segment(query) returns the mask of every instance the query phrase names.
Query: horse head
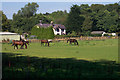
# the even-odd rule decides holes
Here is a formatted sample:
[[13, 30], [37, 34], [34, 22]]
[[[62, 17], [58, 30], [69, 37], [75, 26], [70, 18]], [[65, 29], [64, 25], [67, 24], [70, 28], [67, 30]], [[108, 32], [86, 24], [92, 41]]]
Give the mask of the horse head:
[[67, 42], [67, 44], [69, 40], [70, 42], [70, 39], [68, 39]]

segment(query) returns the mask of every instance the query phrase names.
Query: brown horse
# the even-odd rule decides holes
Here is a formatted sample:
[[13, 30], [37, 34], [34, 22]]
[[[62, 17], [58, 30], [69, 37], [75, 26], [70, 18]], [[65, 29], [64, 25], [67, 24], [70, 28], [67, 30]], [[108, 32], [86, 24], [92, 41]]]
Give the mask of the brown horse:
[[29, 41], [24, 41], [12, 40], [13, 43], [12, 46], [14, 45], [14, 50], [16, 46], [17, 50], [18, 49], [18, 45], [21, 45], [21, 48], [19, 49], [23, 49], [24, 44], [26, 49], [27, 49], [27, 47], [26, 42], [29, 46]]
[[49, 41], [47, 40], [41, 40], [41, 47], [45, 42], [46, 44], [44, 45], [48, 44], [49, 47]]
[[78, 45], [78, 41], [75, 39], [68, 39], [67, 42], [67, 44], [69, 40], [70, 44], [73, 43], [75, 44], [75, 42], [77, 46]]

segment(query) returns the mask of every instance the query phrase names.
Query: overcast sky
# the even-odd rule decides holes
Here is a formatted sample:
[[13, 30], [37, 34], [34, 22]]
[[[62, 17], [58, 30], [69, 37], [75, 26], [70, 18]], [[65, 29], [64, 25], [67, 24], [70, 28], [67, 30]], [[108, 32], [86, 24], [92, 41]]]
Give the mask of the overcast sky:
[[[19, 2], [16, 0], [2, 0], [2, 2], [0, 4], [2, 4], [2, 10], [7, 17], [8, 19], [12, 19], [13, 13], [17, 13], [18, 11], [19, 10], [25, 6], [28, 2], [30, 2], [35, 1], [33, 2], [37, 1], [37, 3], [39, 6], [37, 13], [47, 13], [45, 12], [51, 13], [58, 10], [63, 10], [61, 11], [67, 10], [68, 13], [70, 11], [70, 7], [74, 4], [79, 4], [77, 5], [86, 4], [90, 4], [88, 5], [95, 4], [105, 4], [103, 5], [108, 4], [113, 4], [117, 2], [119, 2], [119, 0], [67, 0], [69, 1], [65, 0], [61, 0], [61, 2], [57, 2], [57, 0], [56, 1], [54, 0], [18, 0], [21, 2]], [[68, 2], [65, 2], [66, 1]], [[80, 2], [77, 2], [78, 1]]]

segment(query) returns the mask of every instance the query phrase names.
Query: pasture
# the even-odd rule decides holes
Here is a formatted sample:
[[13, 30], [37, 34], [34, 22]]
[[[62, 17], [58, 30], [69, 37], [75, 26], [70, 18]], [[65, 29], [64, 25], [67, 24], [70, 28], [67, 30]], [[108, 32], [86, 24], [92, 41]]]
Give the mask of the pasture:
[[[116, 61], [118, 60], [118, 40], [116, 39], [107, 39], [105, 40], [98, 40], [90, 41], [84, 40], [78, 41], [79, 45], [80, 46], [76, 46], [73, 44], [71, 45], [65, 41], [56, 42], [50, 43], [50, 47], [45, 46], [41, 46], [41, 43], [30, 43], [30, 46], [29, 44], [28, 49], [18, 49], [18, 50], [12, 48], [14, 47], [10, 45], [12, 44], [3, 44], [2, 47], [2, 52], [9, 53], [19, 53], [23, 55], [30, 56], [42, 57], [47, 58], [74, 58], [78, 59], [93, 60], [100, 60], [100, 59]], [[20, 48], [20, 46], [18, 47]]]
[[84, 41], [77, 41], [79, 42], [79, 46], [71, 45], [66, 43], [66, 41], [63, 41], [50, 43], [50, 47], [46, 46], [41, 46], [41, 44], [39, 43], [30, 43], [30, 46], [29, 44], [28, 49], [13, 49], [13, 45], [11, 48], [11, 44], [3, 44], [2, 47], [2, 53], [3, 59], [2, 63], [3, 67], [3, 80], [10, 79], [17, 79], [15, 78], [24, 79], [43, 79], [43, 80], [50, 79], [57, 79], [55, 80], [62, 79], [78, 79], [78, 80], [82, 79], [82, 80], [86, 79], [90, 78], [88, 79], [102, 78], [119, 80], [120, 78], [120, 68], [119, 70], [120, 64], [116, 63], [118, 60], [118, 40], [116, 39], [106, 39], [108, 40], [104, 40]]

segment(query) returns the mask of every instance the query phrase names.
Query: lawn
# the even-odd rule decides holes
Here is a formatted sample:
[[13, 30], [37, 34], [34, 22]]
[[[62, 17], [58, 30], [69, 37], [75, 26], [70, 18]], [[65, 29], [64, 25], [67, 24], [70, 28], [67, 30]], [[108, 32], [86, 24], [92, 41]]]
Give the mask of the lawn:
[[41, 46], [41, 44], [39, 43], [30, 43], [30, 46], [29, 44], [28, 49], [13, 49], [13, 45], [12, 47], [11, 44], [3, 44], [2, 47], [2, 52], [7, 53], [21, 53], [23, 55], [29, 56], [33, 57], [32, 56], [48, 58], [74, 58], [78, 59], [93, 60], [107, 60], [118, 61], [118, 39], [108, 39], [106, 40], [102, 40], [86, 41], [77, 41], [79, 42], [79, 46], [75, 46], [74, 44], [71, 45], [65, 41], [56, 42], [50, 43], [50, 47], [45, 46]]

